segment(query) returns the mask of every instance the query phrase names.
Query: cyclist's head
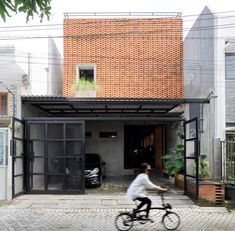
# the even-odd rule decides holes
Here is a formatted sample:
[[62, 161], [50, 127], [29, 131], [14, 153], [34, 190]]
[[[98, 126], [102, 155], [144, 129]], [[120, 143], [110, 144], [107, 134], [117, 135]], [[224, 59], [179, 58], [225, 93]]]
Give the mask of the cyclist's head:
[[140, 167], [140, 173], [148, 173], [148, 172], [151, 168], [151, 166], [147, 163], [142, 163]]

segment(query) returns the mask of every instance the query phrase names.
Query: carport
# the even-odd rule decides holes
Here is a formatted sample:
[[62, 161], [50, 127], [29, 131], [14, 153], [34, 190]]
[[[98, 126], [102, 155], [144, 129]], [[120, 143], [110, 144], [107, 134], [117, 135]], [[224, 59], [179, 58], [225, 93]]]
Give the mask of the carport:
[[[84, 162], [86, 131], [87, 124], [92, 121], [99, 122], [120, 122], [130, 124], [146, 124], [173, 123], [178, 123], [186, 120], [183, 116], [183, 105], [196, 103], [199, 104], [209, 103], [209, 99], [188, 99], [182, 98], [178, 99], [164, 98], [149, 99], [129, 98], [78, 98], [58, 97], [24, 96], [22, 99], [22, 120], [15, 119], [15, 122], [20, 123], [24, 126], [22, 137], [13, 136], [13, 176], [12, 180], [13, 188], [13, 196], [26, 192], [35, 193], [79, 193], [83, 194], [85, 192], [84, 179]], [[20, 143], [22, 147], [22, 153], [19, 150]], [[13, 129], [16, 129], [17, 125], [13, 125]]]

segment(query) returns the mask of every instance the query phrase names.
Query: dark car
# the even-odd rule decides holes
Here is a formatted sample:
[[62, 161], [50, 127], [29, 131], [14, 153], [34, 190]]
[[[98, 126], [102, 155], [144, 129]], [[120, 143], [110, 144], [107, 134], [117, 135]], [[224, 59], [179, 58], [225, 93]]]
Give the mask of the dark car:
[[100, 155], [96, 153], [86, 153], [85, 156], [85, 183], [86, 187], [93, 186], [101, 186], [102, 184], [102, 179], [104, 176], [104, 167], [105, 163], [102, 159]]

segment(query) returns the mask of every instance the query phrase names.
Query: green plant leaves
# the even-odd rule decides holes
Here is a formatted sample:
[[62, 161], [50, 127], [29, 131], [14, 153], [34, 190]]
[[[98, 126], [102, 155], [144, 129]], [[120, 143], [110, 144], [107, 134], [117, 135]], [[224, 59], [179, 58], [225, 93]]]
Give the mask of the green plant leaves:
[[78, 82], [75, 83], [73, 87], [75, 91], [81, 91], [96, 90], [98, 89], [98, 85], [93, 81], [90, 81], [86, 79], [83, 77], [81, 78], [80, 78]]
[[[210, 176], [208, 171], [209, 167], [209, 162], [210, 161], [206, 160], [206, 155], [202, 154], [201, 155], [199, 161], [199, 178], [203, 179]], [[195, 175], [196, 173], [196, 163], [194, 162], [192, 166], [193, 172]]]
[[8, 0], [1, 0], [0, 3], [0, 15], [4, 21], [6, 20], [6, 16], [8, 16], [9, 18], [10, 15], [8, 11], [16, 12], [17, 13], [21, 12], [26, 13], [26, 20], [28, 21], [30, 17], [33, 17], [35, 13], [36, 14], [40, 17], [41, 21], [42, 21], [45, 15], [49, 21], [49, 19], [51, 14], [51, 0], [14, 0], [16, 1]]
[[174, 149], [170, 150], [170, 152], [166, 154], [166, 155], [161, 158], [164, 160], [165, 160], [165, 168], [167, 171], [168, 175], [174, 175], [182, 171], [183, 170], [184, 162], [184, 145], [180, 144], [178, 144]]

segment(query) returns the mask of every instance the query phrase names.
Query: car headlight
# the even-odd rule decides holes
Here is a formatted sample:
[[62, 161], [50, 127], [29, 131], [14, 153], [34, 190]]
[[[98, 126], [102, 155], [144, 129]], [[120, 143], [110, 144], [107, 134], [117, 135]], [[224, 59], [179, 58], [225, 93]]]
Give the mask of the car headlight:
[[98, 168], [94, 168], [91, 172], [90, 174], [93, 174], [91, 175], [96, 174], [100, 171], [99, 170]]

